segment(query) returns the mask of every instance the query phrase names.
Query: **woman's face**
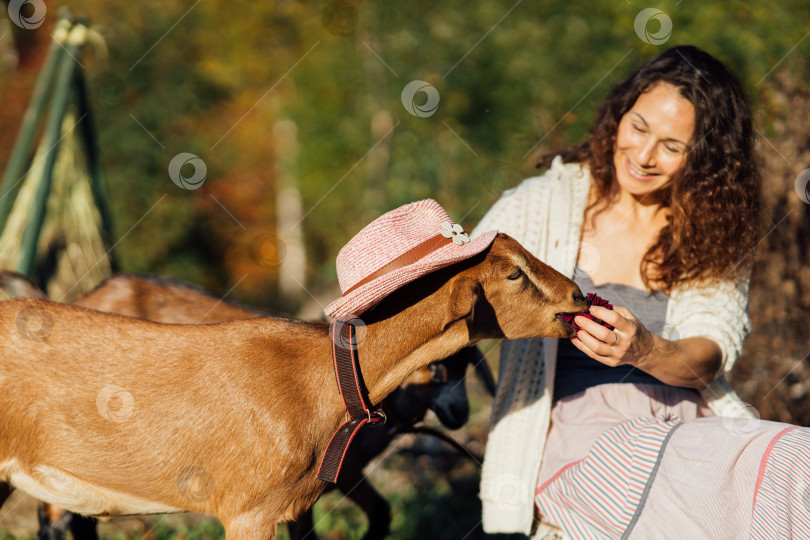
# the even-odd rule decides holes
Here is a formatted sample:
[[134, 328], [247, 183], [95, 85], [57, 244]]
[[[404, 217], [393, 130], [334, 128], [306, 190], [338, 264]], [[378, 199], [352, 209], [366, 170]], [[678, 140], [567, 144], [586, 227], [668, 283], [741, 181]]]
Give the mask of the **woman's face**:
[[622, 118], [618, 126], [614, 162], [619, 187], [637, 197], [642, 197], [660, 188], [669, 182], [672, 176], [686, 163], [687, 147], [693, 135], [695, 120], [694, 107], [689, 101], [682, 97], [676, 88], [666, 83], [659, 83], [640, 95], [634, 105]]

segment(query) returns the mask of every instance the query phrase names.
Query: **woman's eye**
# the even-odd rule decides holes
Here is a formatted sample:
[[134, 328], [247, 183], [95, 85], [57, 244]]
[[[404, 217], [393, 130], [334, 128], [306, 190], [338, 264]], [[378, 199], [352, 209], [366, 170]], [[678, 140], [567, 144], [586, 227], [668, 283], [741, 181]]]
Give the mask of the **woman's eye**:
[[511, 280], [515, 280], [519, 278], [523, 275], [523, 271], [519, 268], [514, 271], [508, 276], [507, 275], [507, 279]]

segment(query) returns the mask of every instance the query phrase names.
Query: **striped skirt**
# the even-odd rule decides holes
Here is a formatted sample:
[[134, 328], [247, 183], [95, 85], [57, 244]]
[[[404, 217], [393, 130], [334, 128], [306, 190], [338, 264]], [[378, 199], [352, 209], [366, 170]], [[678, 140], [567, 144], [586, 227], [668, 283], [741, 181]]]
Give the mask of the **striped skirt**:
[[714, 417], [697, 418], [683, 421], [671, 414], [657, 417], [635, 418], [607, 428], [592, 444], [584, 457], [568, 463], [546, 478], [537, 489], [536, 503], [544, 521], [560, 528], [573, 539], [634, 538], [754, 538], [759, 539], [810, 538], [810, 429], [768, 421]]

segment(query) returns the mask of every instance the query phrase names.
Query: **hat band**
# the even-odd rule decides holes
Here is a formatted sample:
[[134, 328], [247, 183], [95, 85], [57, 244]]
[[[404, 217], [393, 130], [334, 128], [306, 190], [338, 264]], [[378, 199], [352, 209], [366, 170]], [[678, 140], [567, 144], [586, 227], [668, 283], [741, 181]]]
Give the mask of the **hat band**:
[[386, 274], [416, 262], [430, 253], [444, 246], [449, 242], [452, 244], [452, 240], [440, 234], [438, 234], [404, 253], [357, 283], [344, 292], [342, 296], [346, 296], [358, 288]]

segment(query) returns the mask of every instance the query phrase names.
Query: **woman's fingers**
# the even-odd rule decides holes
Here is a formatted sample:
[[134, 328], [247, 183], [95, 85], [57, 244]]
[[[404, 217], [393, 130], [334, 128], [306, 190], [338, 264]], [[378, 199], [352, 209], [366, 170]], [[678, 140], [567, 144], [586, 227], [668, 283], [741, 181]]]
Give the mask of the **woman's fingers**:
[[586, 332], [580, 330], [575, 337], [571, 338], [572, 344], [588, 356], [598, 361], [610, 366], [616, 366], [620, 364], [619, 360], [603, 353], [609, 352], [609, 347], [601, 341], [597, 340]]
[[624, 306], [614, 306], [613, 311], [620, 314], [621, 315], [626, 318], [631, 319], [635, 319], [635, 317], [629, 309]]
[[577, 332], [577, 336], [571, 342], [590, 357], [607, 365], [614, 366], [622, 364], [629, 343], [620, 343], [623, 330], [631, 339], [634, 334], [636, 318], [626, 308], [619, 306], [613, 310], [598, 306], [591, 306], [589, 310], [591, 315], [614, 327], [613, 331], [586, 317], [579, 315], [575, 317], [575, 322], [582, 329]]
[[589, 309], [590, 314], [597, 318], [602, 320], [614, 327], [618, 327], [623, 326], [623, 321], [632, 316], [632, 314], [627, 309], [617, 305], [613, 310], [598, 306], [592, 305]]
[[609, 344], [613, 343], [614, 339], [611, 335], [612, 333], [609, 329], [587, 317], [581, 315], [577, 315], [574, 320], [578, 326], [589, 334], [606, 343]]

